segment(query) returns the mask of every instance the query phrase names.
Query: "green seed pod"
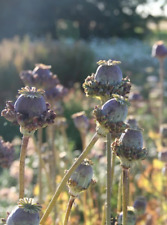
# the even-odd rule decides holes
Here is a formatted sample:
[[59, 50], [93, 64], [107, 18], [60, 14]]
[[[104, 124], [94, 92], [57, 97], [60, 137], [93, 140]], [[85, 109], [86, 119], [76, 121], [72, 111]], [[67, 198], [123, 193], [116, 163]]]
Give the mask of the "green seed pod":
[[7, 219], [6, 224], [9, 225], [39, 225], [40, 222], [39, 213], [41, 209], [41, 207], [38, 203], [34, 203], [33, 199], [23, 198], [25, 199], [20, 199], [18, 205], [10, 214]]
[[133, 206], [136, 212], [137, 217], [138, 216], [141, 216], [145, 213], [146, 209], [147, 203], [144, 197], [140, 196], [142, 197], [138, 197], [135, 201]]
[[78, 196], [78, 194], [82, 191], [86, 190], [92, 182], [93, 173], [92, 162], [90, 160], [86, 159], [84, 159], [84, 160], [77, 168], [73, 173], [68, 181], [69, 193], [73, 196]]
[[[136, 223], [136, 218], [135, 211], [133, 207], [128, 207], [127, 212], [127, 225], [135, 225]], [[121, 212], [118, 216], [117, 224], [120, 225], [122, 225], [123, 216], [123, 212]]]
[[100, 83], [104, 85], [115, 85], [119, 84], [122, 80], [123, 78], [122, 73], [118, 65], [121, 62], [117, 61], [111, 61], [113, 60], [104, 61], [106, 60], [101, 60], [98, 62], [99, 66], [96, 71], [95, 76], [95, 80]]

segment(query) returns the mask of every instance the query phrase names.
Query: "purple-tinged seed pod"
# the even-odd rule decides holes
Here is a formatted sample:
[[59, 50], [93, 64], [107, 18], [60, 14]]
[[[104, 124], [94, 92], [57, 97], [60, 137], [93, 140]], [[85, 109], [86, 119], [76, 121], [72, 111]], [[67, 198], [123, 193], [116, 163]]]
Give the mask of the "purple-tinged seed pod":
[[45, 112], [46, 112], [47, 108], [45, 100], [43, 96], [35, 96], [32, 92], [32, 96], [31, 94], [27, 95], [25, 94], [21, 94], [16, 101], [14, 105], [14, 110], [15, 108], [16, 113], [20, 113], [26, 115], [30, 118], [34, 117], [35, 116], [39, 116]]
[[132, 163], [136, 161], [137, 160], [144, 160], [147, 154], [147, 150], [144, 148], [143, 147], [143, 137], [140, 129], [130, 129], [132, 128], [124, 130], [126, 131], [125, 132], [124, 134], [123, 132], [119, 139], [116, 139], [112, 144], [113, 151], [115, 151], [121, 162], [122, 166], [123, 166], [126, 168], [130, 168]]
[[[136, 224], [136, 220], [135, 209], [131, 206], [132, 207], [128, 206], [127, 213], [127, 224], [130, 225], [135, 225]], [[118, 216], [117, 223], [118, 225], [122, 225], [123, 216], [123, 212], [121, 212]]]
[[102, 113], [103, 115], [108, 117], [109, 121], [116, 122], [123, 121], [125, 120], [127, 116], [128, 110], [127, 104], [124, 103], [119, 101], [118, 99], [114, 98], [109, 100], [102, 106]]
[[72, 115], [72, 119], [73, 119], [75, 127], [81, 132], [85, 133], [88, 129], [89, 125], [89, 121], [86, 115], [85, 116], [85, 112], [81, 111], [83, 112], [79, 112]]
[[41, 207], [38, 203], [34, 203], [33, 199], [24, 198], [19, 200], [18, 205], [9, 215], [6, 222], [6, 225], [39, 225], [40, 222], [39, 213], [41, 209]]
[[129, 126], [130, 128], [134, 129], [138, 128], [137, 120], [132, 116], [131, 116], [127, 118], [126, 122]]
[[155, 57], [160, 59], [163, 58], [167, 57], [167, 50], [166, 46], [165, 46], [163, 41], [159, 41], [155, 43], [152, 48], [152, 57]]
[[117, 95], [113, 95], [114, 98], [111, 99], [106, 102], [101, 108], [97, 106], [95, 108], [93, 112], [95, 117], [97, 121], [97, 131], [99, 135], [106, 136], [106, 134], [110, 132], [111, 133], [113, 137], [118, 137], [127, 127], [128, 129], [128, 125], [123, 122], [125, 119], [127, 115], [128, 111], [128, 101], [124, 98], [121, 96]]
[[82, 191], [86, 190], [92, 182], [93, 174], [92, 162], [90, 160], [86, 159], [84, 159], [84, 160], [76, 169], [73, 173], [68, 181], [67, 186], [68, 184], [69, 189], [69, 193], [73, 196], [78, 196], [78, 194]]
[[30, 88], [28, 87], [24, 87], [26, 88], [22, 88], [19, 92], [20, 95], [13, 106], [10, 102], [10, 105], [9, 102], [6, 104], [6, 108], [1, 112], [1, 115], [5, 117], [8, 120], [14, 123], [16, 123], [20, 125], [20, 132], [28, 136], [30, 135], [36, 130], [41, 127], [44, 127], [51, 123], [53, 123], [56, 116], [56, 115], [53, 111], [49, 109], [49, 104], [45, 102], [45, 100], [43, 96], [44, 91], [40, 89], [36, 89], [35, 87]]
[[57, 76], [58, 75], [52, 75], [54, 74], [50, 71], [51, 67], [50, 65], [38, 64], [36, 64], [36, 66], [33, 71], [29, 70], [25, 71], [23, 71], [20, 73], [20, 77], [23, 82], [26, 86], [33, 86], [39, 88], [49, 88], [54, 86], [58, 84], [59, 84], [59, 80]]
[[117, 61], [111, 61], [113, 60], [104, 61], [106, 60], [101, 60], [98, 62], [99, 66], [96, 71], [95, 76], [95, 80], [100, 83], [103, 84], [108, 85], [108, 84], [112, 85], [116, 85], [120, 83], [122, 81], [123, 77], [121, 70], [118, 65], [121, 62]]
[[14, 148], [12, 144], [8, 142], [3, 142], [5, 141], [1, 138], [3, 137], [0, 137], [0, 167], [5, 168], [9, 168], [12, 163], [14, 159]]
[[129, 148], [142, 149], [143, 147], [143, 138], [142, 134], [140, 130], [132, 129], [128, 129], [121, 135], [120, 139], [119, 139], [123, 146]]
[[137, 216], [141, 216], [145, 213], [147, 204], [146, 199], [142, 196], [140, 197], [139, 197], [134, 201], [134, 205], [133, 206], [136, 212]]
[[165, 152], [159, 152], [158, 156], [159, 160], [161, 160], [163, 162], [167, 163], [167, 151], [163, 151]]
[[166, 147], [167, 145], [167, 124], [163, 123], [165, 124], [161, 124], [160, 127], [160, 132], [159, 130], [160, 135], [161, 143], [163, 147]]
[[50, 65], [40, 64], [36, 64], [35, 67], [32, 72], [34, 74], [36, 74], [42, 78], [44, 78], [44, 79], [48, 77], [52, 76], [52, 73], [50, 69], [51, 69], [51, 66]]

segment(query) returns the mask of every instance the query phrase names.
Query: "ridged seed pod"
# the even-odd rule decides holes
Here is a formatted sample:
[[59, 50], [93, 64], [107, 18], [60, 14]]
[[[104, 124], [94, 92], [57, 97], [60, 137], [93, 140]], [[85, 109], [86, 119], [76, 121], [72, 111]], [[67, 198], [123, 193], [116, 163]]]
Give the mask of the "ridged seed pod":
[[31, 133], [38, 129], [38, 128], [46, 126], [50, 123], [53, 123], [56, 115], [53, 111], [49, 110], [48, 106], [49, 106], [45, 101], [44, 96], [43, 98], [44, 91], [40, 89], [36, 89], [35, 87], [30, 88], [28, 87], [24, 87], [26, 88], [22, 88], [19, 92], [20, 95], [16, 101], [14, 105], [12, 105], [12, 103], [7, 102], [6, 107], [2, 112], [1, 115], [5, 117], [8, 120], [12, 122], [17, 123], [20, 125], [20, 129], [21, 133], [23, 133], [27, 135], [31, 135]]
[[141, 216], [145, 213], [147, 204], [146, 199], [143, 197], [138, 197], [135, 201], [133, 206], [136, 212], [137, 216]]
[[145, 148], [143, 148], [143, 137], [141, 131], [136, 129], [127, 129], [120, 137], [120, 138], [115, 140], [112, 144], [113, 149], [116, 153], [117, 155], [120, 159], [122, 166], [124, 166], [126, 168], [130, 168], [132, 163], [137, 160], [144, 159], [146, 158], [147, 152]]
[[94, 110], [94, 114], [97, 121], [97, 126], [98, 130], [100, 128], [99, 132], [104, 136], [109, 132], [114, 135], [118, 135], [124, 131], [127, 127], [127, 125], [123, 122], [126, 118], [128, 111], [128, 104], [127, 100], [120, 96], [116, 95], [114, 95], [114, 98], [107, 101], [101, 108], [97, 107]]
[[164, 41], [159, 41], [155, 43], [152, 48], [152, 57], [155, 57], [161, 59], [159, 58], [163, 58], [167, 57], [167, 49], [163, 42]]
[[86, 159], [84, 159], [84, 160], [77, 168], [73, 173], [68, 181], [68, 183], [69, 191], [70, 195], [74, 196], [78, 196], [80, 192], [86, 190], [92, 182], [93, 174], [92, 162], [90, 160]]
[[[128, 207], [127, 212], [127, 225], [135, 225], [136, 223], [136, 218], [135, 211], [133, 207]], [[123, 212], [121, 212], [118, 216], [117, 224], [120, 225], [122, 225], [123, 216]]]
[[97, 63], [100, 64], [96, 71], [95, 76], [95, 80], [100, 83], [102, 84], [109, 85], [116, 85], [120, 83], [122, 81], [123, 77], [122, 72], [118, 65], [121, 62], [117, 61], [111, 61], [113, 60], [104, 61], [106, 60], [102, 60]]
[[38, 203], [34, 203], [33, 199], [24, 198], [19, 200], [18, 205], [10, 214], [7, 219], [6, 224], [7, 225], [39, 225], [40, 222], [39, 213], [41, 209], [41, 207]]

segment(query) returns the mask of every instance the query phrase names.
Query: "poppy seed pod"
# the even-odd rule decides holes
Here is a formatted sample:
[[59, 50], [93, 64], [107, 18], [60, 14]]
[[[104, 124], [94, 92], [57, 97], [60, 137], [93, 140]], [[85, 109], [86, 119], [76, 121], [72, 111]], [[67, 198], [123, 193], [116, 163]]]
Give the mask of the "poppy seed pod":
[[126, 96], [130, 91], [131, 85], [130, 81], [127, 77], [125, 78], [122, 77], [122, 73], [118, 65], [121, 62], [110, 60], [107, 61], [103, 60], [99, 60], [101, 61], [97, 62], [99, 66], [97, 69], [96, 73], [91, 75], [86, 78], [83, 87], [87, 97], [88, 96], [89, 96], [101, 99], [103, 102], [108, 100], [111, 99], [113, 94], [117, 94], [122, 96]]
[[[136, 218], [135, 211], [133, 207], [128, 207], [127, 212], [127, 224], [130, 225], [135, 225], [136, 223]], [[123, 216], [123, 212], [121, 212], [118, 216], [117, 224], [120, 225], [122, 225]]]
[[28, 87], [24, 87], [26, 88], [22, 88], [19, 92], [20, 95], [16, 101], [14, 105], [8, 103], [6, 104], [6, 108], [2, 111], [1, 115], [5, 117], [8, 120], [19, 124], [21, 133], [22, 133], [29, 136], [30, 135], [36, 130], [41, 127], [44, 127], [51, 123], [53, 123], [56, 116], [54, 112], [48, 109], [48, 105], [45, 101], [44, 96], [43, 98], [44, 91], [39, 89], [38, 90], [34, 87], [30, 88]]
[[95, 75], [95, 79], [98, 83], [109, 85], [107, 84], [114, 85], [119, 84], [122, 80], [123, 79], [122, 72], [119, 67], [118, 64], [121, 62], [117, 61], [111, 61], [113, 60], [104, 61], [106, 60], [102, 60], [98, 62], [99, 66], [96, 71]]
[[86, 159], [84, 159], [84, 160], [76, 169], [73, 173], [68, 181], [67, 186], [68, 184], [69, 189], [69, 193], [73, 196], [78, 196], [78, 194], [82, 191], [86, 190], [93, 181], [92, 179], [93, 175], [93, 173], [92, 162], [90, 160]]
[[20, 73], [20, 77], [24, 84], [28, 86], [34, 86], [38, 88], [49, 88], [54, 86], [58, 84], [59, 84], [59, 80], [57, 76], [58, 75], [52, 75], [54, 74], [50, 71], [51, 67], [50, 65], [48, 66], [49, 65], [40, 64], [36, 64], [36, 66], [33, 71], [29, 70], [27, 71], [23, 71]]
[[134, 129], [138, 128], [138, 126], [137, 122], [135, 118], [131, 116], [131, 117], [128, 118], [126, 122], [128, 124], [130, 128]]
[[163, 162], [167, 163], [167, 151], [163, 151], [165, 152], [160, 152], [158, 155], [159, 160], [161, 160]]
[[76, 128], [82, 133], [83, 133], [87, 132], [89, 125], [89, 121], [86, 115], [85, 116], [85, 112], [80, 112], [73, 114], [72, 117]]
[[163, 58], [167, 57], [167, 49], [163, 42], [164, 41], [159, 41], [153, 45], [152, 50], [152, 57], [155, 57], [160, 59]]
[[14, 159], [14, 148], [12, 144], [8, 142], [4, 142], [4, 141], [0, 136], [0, 167], [5, 168], [9, 168], [12, 163]]
[[120, 138], [115, 140], [112, 144], [113, 149], [116, 153], [119, 158], [120, 158], [122, 165], [123, 166], [126, 168], [130, 168], [132, 162], [137, 161], [135, 160], [145, 159], [147, 152], [145, 148], [143, 148], [143, 137], [141, 131], [136, 129], [127, 129], [120, 137]]
[[167, 145], [167, 124], [161, 124], [160, 127], [160, 133], [161, 143], [163, 147], [166, 147]]
[[122, 133], [127, 127], [127, 125], [123, 123], [127, 115], [128, 111], [128, 106], [127, 108], [128, 102], [128, 101], [122, 97], [117, 95], [114, 95], [114, 98], [107, 101], [101, 108], [97, 107], [94, 110], [94, 114], [97, 121], [100, 126], [101, 127], [98, 126], [102, 132], [102, 136], [103, 134], [104, 136], [109, 132], [113, 134], [114, 135]]
[[140, 216], [144, 214], [146, 209], [147, 203], [144, 197], [138, 197], [135, 201], [133, 206], [135, 210], [137, 215]]
[[39, 225], [40, 222], [39, 213], [41, 209], [41, 207], [38, 203], [34, 203], [33, 199], [24, 198], [19, 200], [18, 205], [9, 215], [6, 222], [6, 225]]
[[30, 118], [35, 116], [39, 116], [45, 112], [46, 112], [47, 108], [45, 100], [43, 96], [41, 95], [44, 93], [40, 92], [42, 93], [36, 92], [34, 89], [34, 92], [26, 94], [28, 93], [25, 92], [24, 94], [24, 92], [19, 96], [14, 105], [14, 108], [17, 114], [18, 113], [23, 114]]

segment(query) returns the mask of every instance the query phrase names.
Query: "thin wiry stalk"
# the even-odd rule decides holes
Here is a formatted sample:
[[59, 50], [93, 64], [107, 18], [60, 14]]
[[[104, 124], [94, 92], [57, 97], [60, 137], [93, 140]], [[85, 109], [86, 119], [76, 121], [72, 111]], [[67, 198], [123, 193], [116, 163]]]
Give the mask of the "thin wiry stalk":
[[122, 172], [121, 175], [119, 182], [118, 189], [117, 207], [117, 214], [119, 214], [122, 210], [121, 209], [122, 205], [121, 207], [122, 203]]
[[123, 218], [123, 225], [127, 225], [127, 208], [129, 200], [129, 169], [122, 166], [122, 202]]
[[164, 98], [164, 59], [162, 58], [160, 59], [159, 60], [160, 66], [159, 70], [160, 84], [161, 95], [160, 96], [160, 101], [159, 116], [159, 124], [160, 126], [163, 122], [163, 114]]
[[70, 197], [67, 208], [65, 216], [65, 219], [63, 225], [67, 225], [68, 223], [68, 222], [70, 215], [73, 204], [75, 200], [75, 197], [71, 196]]
[[61, 182], [57, 188], [57, 189], [54, 195], [45, 212], [42, 218], [41, 219], [40, 223], [41, 225], [45, 224], [45, 222], [50, 213], [55, 205], [56, 202], [59, 196], [66, 184], [66, 183], [72, 174], [75, 170], [86, 157], [94, 145], [97, 141], [99, 137], [99, 136], [96, 132], [95, 134], [88, 145], [71, 167], [64, 176]]
[[39, 190], [39, 203], [42, 203], [42, 194], [43, 196], [42, 192], [43, 194], [42, 189], [42, 158], [41, 154], [42, 138], [42, 128], [40, 128], [37, 133], [38, 137], [38, 143], [39, 159], [39, 163], [38, 174]]
[[22, 198], [24, 198], [24, 178], [25, 168], [25, 164], [26, 152], [29, 139], [29, 136], [24, 136], [23, 134], [21, 147], [20, 160], [19, 175], [19, 199]]
[[111, 222], [111, 135], [109, 132], [107, 135], [107, 143], [106, 147], [107, 155], [107, 191], [106, 189], [107, 193], [106, 192], [107, 196], [106, 196], [107, 198], [106, 203], [107, 201], [106, 216], [106, 225], [110, 225], [111, 224], [110, 220]]

